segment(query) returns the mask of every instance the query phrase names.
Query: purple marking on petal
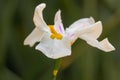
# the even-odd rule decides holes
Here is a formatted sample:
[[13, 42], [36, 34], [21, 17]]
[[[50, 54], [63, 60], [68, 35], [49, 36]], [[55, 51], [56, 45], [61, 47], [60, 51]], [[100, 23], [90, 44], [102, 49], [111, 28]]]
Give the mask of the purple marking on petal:
[[71, 39], [74, 35], [75, 34], [70, 34]]
[[63, 30], [61, 25], [59, 25], [59, 29], [62, 34], [63, 32]]

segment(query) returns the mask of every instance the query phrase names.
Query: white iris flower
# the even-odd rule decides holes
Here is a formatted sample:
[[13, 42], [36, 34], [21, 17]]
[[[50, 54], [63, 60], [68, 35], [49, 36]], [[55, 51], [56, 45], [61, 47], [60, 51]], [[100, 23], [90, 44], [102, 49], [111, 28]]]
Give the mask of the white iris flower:
[[97, 39], [100, 35], [102, 32], [102, 25], [101, 21], [99, 21], [95, 23], [94, 19], [91, 17], [92, 18], [87, 18], [79, 19], [79, 20], [74, 22], [70, 27], [65, 30], [64, 29], [61, 18], [61, 11], [59, 10], [56, 12], [54, 21], [54, 25], [47, 25], [44, 20], [43, 17], [42, 13], [44, 8], [47, 6], [45, 5], [47, 4], [43, 3], [39, 5], [35, 8], [35, 11], [33, 19], [35, 26], [36, 26], [29, 36], [25, 39], [24, 44], [25, 45], [29, 45], [31, 47], [37, 42], [41, 42], [34, 48], [40, 51], [45, 55], [48, 57], [53, 59], [57, 59], [63, 57], [71, 55], [71, 46], [75, 41], [76, 39], [80, 38], [84, 40], [90, 45], [106, 52], [112, 51], [116, 49], [109, 43], [109, 42], [107, 38], [99, 42]]

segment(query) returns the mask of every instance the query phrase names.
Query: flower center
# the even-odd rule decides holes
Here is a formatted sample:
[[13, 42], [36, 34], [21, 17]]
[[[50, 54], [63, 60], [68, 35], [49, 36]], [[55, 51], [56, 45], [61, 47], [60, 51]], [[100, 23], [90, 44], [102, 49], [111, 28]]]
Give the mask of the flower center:
[[48, 25], [52, 34], [51, 34], [50, 38], [54, 39], [57, 38], [55, 39], [61, 40], [63, 37], [61, 34], [56, 31], [53, 25]]

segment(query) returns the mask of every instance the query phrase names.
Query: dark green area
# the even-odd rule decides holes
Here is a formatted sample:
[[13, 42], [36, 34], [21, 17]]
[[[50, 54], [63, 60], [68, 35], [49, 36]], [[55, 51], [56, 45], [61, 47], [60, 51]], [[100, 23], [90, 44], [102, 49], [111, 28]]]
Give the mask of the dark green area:
[[103, 24], [103, 32], [99, 39], [100, 40], [105, 39], [103, 38], [108, 37], [110, 42], [115, 46], [116, 50], [112, 52], [106, 53], [90, 46], [80, 39], [76, 41], [76, 42], [72, 47], [72, 55], [69, 57], [64, 58], [63, 65], [62, 63], [62, 68], [59, 73], [57, 80], [120, 80], [120, 36], [119, 38], [120, 32], [120, 0], [0, 0], [0, 80], [52, 80], [52, 71], [54, 68], [55, 60], [50, 59], [46, 57], [40, 52], [35, 50], [33, 46], [32, 48], [23, 45], [23, 41], [34, 28], [34, 24], [32, 20], [34, 12], [34, 8], [39, 4], [43, 2], [47, 3], [46, 4], [46, 7], [43, 13], [44, 13], [44, 18], [47, 24], [53, 24], [54, 16], [57, 10], [61, 8], [62, 14], [62, 18], [64, 26], [67, 27], [75, 21], [81, 18], [93, 16], [97, 22], [99, 19]]

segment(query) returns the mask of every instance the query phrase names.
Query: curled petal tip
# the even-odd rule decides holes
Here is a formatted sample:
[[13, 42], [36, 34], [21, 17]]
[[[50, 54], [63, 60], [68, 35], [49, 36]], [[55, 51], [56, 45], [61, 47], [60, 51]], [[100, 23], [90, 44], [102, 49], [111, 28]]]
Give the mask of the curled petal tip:
[[61, 19], [61, 10], [58, 10], [55, 15], [55, 19], [56, 18], [60, 17]]
[[95, 26], [100, 26], [102, 29], [102, 22], [100, 21], [99, 21], [94, 24], [98, 24]]
[[112, 47], [111, 51], [115, 51], [116, 50], [115, 47], [112, 46]]
[[45, 7], [47, 5], [44, 3], [42, 3], [39, 5]]
[[45, 8], [46, 6], [46, 4], [44, 3], [39, 4], [36, 8], [42, 8], [40, 7]]
[[61, 10], [59, 8], [58, 13], [61, 13]]
[[112, 46], [112, 43], [111, 45], [107, 38], [105, 39], [104, 40], [100, 42], [104, 47], [105, 48], [105, 52], [110, 52], [115, 50], [114, 46]]
[[95, 24], [95, 21], [93, 17], [91, 15], [90, 18]]
[[23, 43], [24, 45], [28, 45], [26, 39], [25, 39]]
[[25, 45], [29, 45], [29, 47], [32, 47], [33, 46], [32, 42], [31, 44], [27, 43], [29, 42], [25, 40], [23, 44]]

